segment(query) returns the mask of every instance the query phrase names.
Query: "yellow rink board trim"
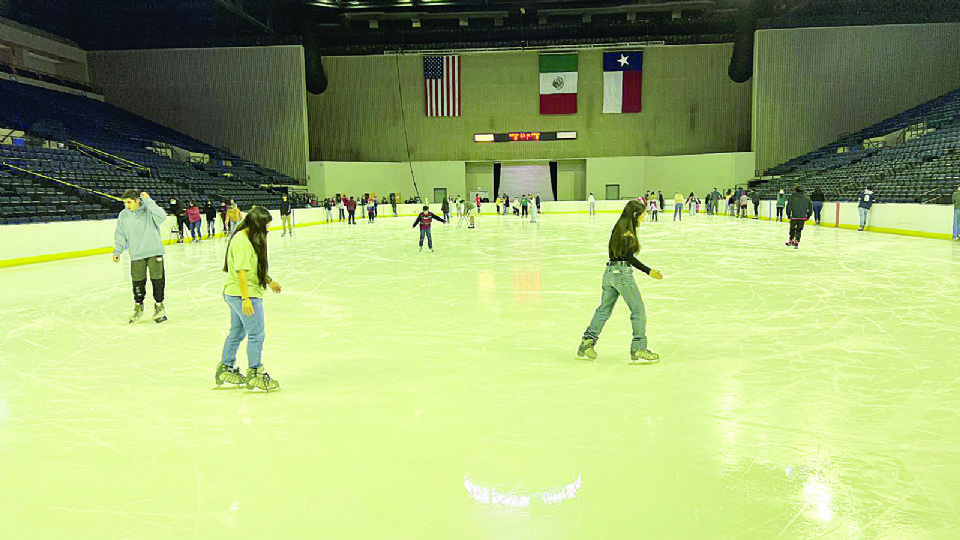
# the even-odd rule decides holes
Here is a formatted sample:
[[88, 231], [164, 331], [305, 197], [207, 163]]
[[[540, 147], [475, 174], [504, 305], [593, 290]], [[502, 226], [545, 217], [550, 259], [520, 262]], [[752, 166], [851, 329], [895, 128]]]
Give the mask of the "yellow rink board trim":
[[[4, 268], [98, 255], [110, 254], [113, 250], [113, 246], [83, 250], [0, 260], [0, 268]], [[872, 227], [868, 226], [865, 232], [872, 232], [933, 239], [952, 240], [951, 234], [888, 228]], [[295, 228], [338, 223], [339, 219], [328, 222], [324, 221], [317, 221], [295, 224]], [[840, 228], [854, 230], [858, 229], [857, 225], [838, 224], [840, 225], [822, 225], [819, 227], [834, 228]], [[574, 211], [572, 212], [537, 212], [541, 214], [588, 214], [590, 211]], [[597, 210], [596, 213], [619, 214], [621, 210]], [[401, 214], [397, 217], [415, 218], [417, 214]], [[176, 244], [177, 240], [163, 240], [164, 245]], [[735, 218], [731, 216], [718, 215], [718, 217], [728, 217], [732, 219], [738, 219], [753, 220], [753, 218]], [[209, 240], [222, 240], [224, 234], [220, 234]], [[775, 218], [761, 217], [760, 220], [775, 221]], [[391, 215], [377, 216], [378, 219], [395, 217]], [[281, 230], [283, 227], [271, 227], [270, 230]], [[185, 242], [192, 242], [191, 238], [185, 238]], [[698, 212], [705, 215], [705, 212]]]

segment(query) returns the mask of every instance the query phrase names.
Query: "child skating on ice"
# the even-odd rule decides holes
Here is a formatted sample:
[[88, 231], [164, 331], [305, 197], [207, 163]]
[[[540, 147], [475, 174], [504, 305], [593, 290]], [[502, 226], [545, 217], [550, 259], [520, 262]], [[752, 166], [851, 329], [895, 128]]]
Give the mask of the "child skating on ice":
[[423, 210], [418, 216], [413, 225], [414, 229], [418, 224], [420, 227], [420, 231], [419, 250], [422, 251], [425, 236], [428, 241], [428, 247], [432, 253], [433, 251], [431, 228], [432, 220], [435, 219], [443, 223], [447, 223], [444, 219], [432, 213], [429, 209], [429, 205], [424, 205]]

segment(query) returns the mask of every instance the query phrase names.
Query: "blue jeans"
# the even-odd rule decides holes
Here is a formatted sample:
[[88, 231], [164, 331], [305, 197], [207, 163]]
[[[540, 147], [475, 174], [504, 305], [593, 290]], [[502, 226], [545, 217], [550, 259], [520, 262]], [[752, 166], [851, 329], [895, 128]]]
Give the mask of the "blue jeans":
[[233, 367], [236, 361], [236, 354], [241, 342], [247, 337], [247, 355], [249, 368], [259, 368], [261, 364], [262, 349], [265, 336], [265, 324], [262, 298], [250, 297], [255, 311], [253, 316], [247, 316], [242, 313], [242, 298], [237, 296], [224, 295], [224, 299], [231, 311], [231, 325], [230, 330], [225, 340], [222, 353], [221, 362], [229, 367]]
[[960, 209], [955, 208], [954, 213], [954, 218], [953, 237], [955, 238], [960, 237]]
[[424, 238], [426, 237], [428, 241], [428, 247], [432, 250], [432, 237], [430, 229], [420, 229], [420, 235], [419, 246], [422, 247], [424, 242]]
[[818, 225], [821, 221], [821, 214], [824, 203], [819, 201], [816, 201], [812, 203], [815, 221]]
[[675, 205], [675, 209], [674, 220], [678, 220], [678, 216], [682, 222], [682, 216], [683, 204], [681, 203], [676, 203]]
[[622, 297], [631, 311], [630, 317], [633, 331], [633, 338], [631, 344], [631, 352], [646, 350], [647, 346], [645, 307], [635, 280], [633, 276], [633, 268], [626, 263], [606, 267], [602, 282], [602, 300], [585, 332], [582, 337], [598, 340], [604, 326], [611, 315], [618, 298]]
[[189, 229], [191, 233], [192, 240], [202, 239], [202, 229], [201, 231], [202, 224], [201, 220], [196, 222], [191, 222], [189, 225]]
[[858, 207], [858, 210], [860, 218], [860, 229], [864, 229], [866, 224], [868, 215], [869, 209], [861, 207]]

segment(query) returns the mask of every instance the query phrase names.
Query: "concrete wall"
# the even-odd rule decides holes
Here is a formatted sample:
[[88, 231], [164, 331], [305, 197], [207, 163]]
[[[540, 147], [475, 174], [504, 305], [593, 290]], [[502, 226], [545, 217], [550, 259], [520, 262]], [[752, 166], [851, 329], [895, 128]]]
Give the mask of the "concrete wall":
[[89, 59], [91, 78], [94, 84], [104, 87], [106, 101], [215, 146], [227, 149], [237, 155], [301, 180], [307, 177], [307, 134], [306, 95], [303, 48], [299, 46], [149, 50], [90, 52]]
[[[753, 155], [749, 153], [711, 154], [687, 156], [591, 158], [558, 160], [558, 195], [560, 200], [584, 200], [591, 191], [599, 200], [604, 198], [605, 184], [620, 184], [621, 197], [635, 197], [647, 190], [673, 191], [679, 189], [686, 193], [693, 191], [702, 196], [715, 187], [722, 189], [749, 180], [753, 173]], [[311, 162], [311, 191], [322, 197], [342, 193], [352, 195], [373, 192], [380, 196], [397, 190], [406, 198], [414, 193], [408, 164], [395, 162]], [[421, 195], [432, 198], [434, 187], [445, 187], [450, 195], [468, 195], [471, 190], [480, 189], [493, 193], [493, 162], [414, 162], [413, 167]]]
[[836, 140], [841, 134], [855, 132], [960, 87], [960, 24], [906, 25], [762, 30], [757, 33], [754, 65], [752, 150], [756, 153], [758, 168], [766, 169]]
[[[727, 72], [732, 44], [651, 47], [644, 50], [642, 114], [602, 114], [602, 52], [599, 48], [579, 50], [578, 113], [574, 115], [539, 115], [538, 53], [534, 51], [480, 52], [462, 53], [462, 116], [454, 118], [425, 117], [422, 55], [324, 57], [330, 88], [321, 96], [308, 96], [311, 161], [406, 161], [408, 140], [413, 161], [493, 161], [577, 159], [586, 156], [667, 155], [749, 151], [750, 138], [751, 83], [739, 85], [730, 81]], [[554, 131], [578, 131], [578, 140], [532, 143], [474, 144], [475, 132]]]
[[75, 44], [21, 24], [0, 18], [0, 44], [8, 48], [0, 48], [0, 59], [12, 62], [16, 65], [82, 82], [89, 82], [87, 53]]

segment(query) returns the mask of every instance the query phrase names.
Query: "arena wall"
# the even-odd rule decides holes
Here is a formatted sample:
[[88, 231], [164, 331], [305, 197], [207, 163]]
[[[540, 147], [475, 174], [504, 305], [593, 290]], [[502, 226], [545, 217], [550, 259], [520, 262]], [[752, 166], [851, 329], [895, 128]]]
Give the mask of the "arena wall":
[[306, 95], [303, 48], [299, 46], [115, 51], [89, 52], [89, 61], [92, 83], [103, 87], [108, 102], [182, 132], [209, 144], [227, 149], [244, 158], [302, 180], [307, 178], [307, 144]]
[[[407, 162], [407, 140], [412, 161], [475, 161], [553, 159], [647, 155], [675, 155], [750, 151], [751, 84], [734, 84], [726, 75], [732, 44], [650, 47], [644, 49], [642, 100], [643, 114], [602, 114], [602, 49], [579, 49], [578, 115], [539, 115], [538, 53], [534, 51], [462, 52], [462, 116], [453, 118], [425, 117], [422, 54], [370, 56], [328, 57], [323, 60], [330, 86], [323, 95], [308, 97], [311, 161]], [[532, 143], [479, 144], [472, 141], [474, 133], [553, 130], [578, 132], [578, 140]]]
[[960, 24], [926, 24], [850, 27], [761, 30], [757, 33], [754, 63], [752, 148], [757, 157], [757, 168], [766, 169], [834, 141], [842, 134], [855, 132], [960, 87]]
[[[647, 190], [660, 190], [671, 193], [679, 189], [685, 194], [693, 191], [701, 196], [716, 187], [720, 189], [746, 183], [753, 175], [753, 153], [746, 152], [725, 154], [704, 154], [688, 156], [650, 156], [598, 157], [558, 160], [558, 196], [561, 201], [584, 200], [591, 191], [599, 199], [605, 198], [605, 184], [619, 184], [621, 198], [640, 196]], [[364, 193], [386, 194], [399, 191], [404, 198], [414, 195], [409, 164], [401, 162], [349, 162], [328, 161], [310, 163], [310, 191], [323, 198], [342, 193], [355, 196]], [[433, 188], [447, 188], [448, 194], [466, 196], [473, 190], [484, 190], [493, 193], [493, 162], [486, 161], [476, 162], [450, 161], [446, 162], [413, 162], [413, 169], [421, 195], [433, 199]], [[546, 163], [546, 161], [524, 161], [518, 163]]]

